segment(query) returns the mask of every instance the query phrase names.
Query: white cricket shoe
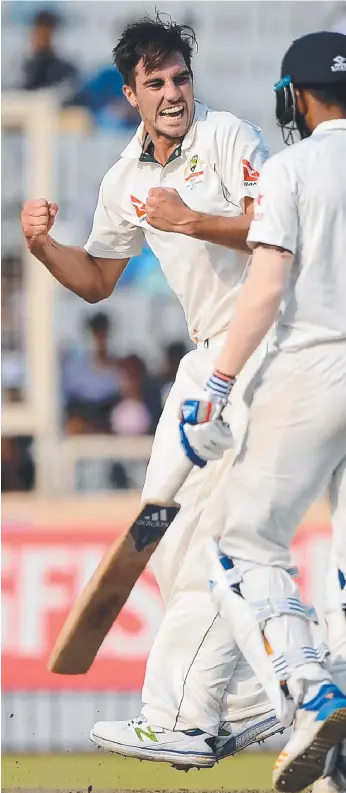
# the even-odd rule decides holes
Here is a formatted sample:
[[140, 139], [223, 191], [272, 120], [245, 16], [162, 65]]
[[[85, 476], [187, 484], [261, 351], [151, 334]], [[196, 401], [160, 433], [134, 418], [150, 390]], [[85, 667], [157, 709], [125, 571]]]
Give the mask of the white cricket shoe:
[[215, 737], [198, 729], [183, 731], [173, 731], [150, 724], [143, 716], [129, 721], [117, 721], [97, 722], [93, 727], [90, 734], [90, 740], [99, 747], [123, 756], [158, 762], [168, 762], [179, 768], [202, 767], [212, 767], [216, 760], [214, 751]]
[[273, 709], [266, 714], [240, 720], [236, 722], [229, 721], [225, 721], [221, 723], [215, 746], [216, 760], [218, 761], [236, 753], [256, 742], [260, 742], [278, 733], [282, 733], [285, 728], [277, 718]]
[[273, 782], [276, 790], [295, 793], [313, 784], [323, 773], [328, 752], [337, 744], [341, 743], [346, 737], [346, 698], [334, 684], [323, 684], [318, 693], [311, 701], [300, 706], [296, 711], [294, 727], [293, 732], [287, 744], [277, 759], [273, 774]]

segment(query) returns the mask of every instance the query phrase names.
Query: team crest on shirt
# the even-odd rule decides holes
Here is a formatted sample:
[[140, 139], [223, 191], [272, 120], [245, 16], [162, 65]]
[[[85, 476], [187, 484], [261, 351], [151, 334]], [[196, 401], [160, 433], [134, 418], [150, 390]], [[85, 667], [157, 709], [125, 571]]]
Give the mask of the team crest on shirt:
[[260, 175], [258, 171], [254, 169], [250, 162], [246, 159], [242, 159], [242, 163], [244, 182], [244, 186], [249, 187], [254, 186], [258, 180]]
[[130, 199], [133, 206], [136, 212], [137, 217], [142, 223], [146, 218], [147, 212], [146, 208], [146, 204], [144, 202], [132, 195], [130, 195]]
[[204, 169], [205, 161], [200, 158], [198, 154], [194, 154], [189, 160], [184, 170], [184, 181], [186, 186], [190, 189], [194, 189], [197, 184], [201, 183], [204, 179], [205, 172]]

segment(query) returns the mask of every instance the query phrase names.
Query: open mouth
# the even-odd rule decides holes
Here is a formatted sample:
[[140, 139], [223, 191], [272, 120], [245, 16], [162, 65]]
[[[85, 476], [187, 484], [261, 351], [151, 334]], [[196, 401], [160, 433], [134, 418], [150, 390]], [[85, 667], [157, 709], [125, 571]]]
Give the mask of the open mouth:
[[178, 105], [166, 108], [160, 111], [159, 115], [163, 118], [173, 119], [177, 120], [182, 118], [184, 113], [184, 105], [180, 104]]

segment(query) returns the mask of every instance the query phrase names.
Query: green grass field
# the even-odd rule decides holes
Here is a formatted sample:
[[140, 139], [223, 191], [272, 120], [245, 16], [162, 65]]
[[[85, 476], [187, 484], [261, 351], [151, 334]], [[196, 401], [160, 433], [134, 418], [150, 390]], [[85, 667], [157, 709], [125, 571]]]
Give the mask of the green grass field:
[[271, 790], [271, 773], [274, 757], [267, 754], [243, 754], [223, 761], [213, 769], [207, 769], [203, 771], [191, 770], [187, 773], [180, 772], [162, 763], [141, 762], [101, 753], [96, 754], [45, 756], [8, 755], [2, 757], [2, 790], [33, 790], [50, 791], [57, 790], [69, 792], [75, 790], [86, 792], [92, 787], [92, 792], [133, 790], [152, 791], [164, 790], [181, 791], [242, 791], [248, 790], [265, 791]]

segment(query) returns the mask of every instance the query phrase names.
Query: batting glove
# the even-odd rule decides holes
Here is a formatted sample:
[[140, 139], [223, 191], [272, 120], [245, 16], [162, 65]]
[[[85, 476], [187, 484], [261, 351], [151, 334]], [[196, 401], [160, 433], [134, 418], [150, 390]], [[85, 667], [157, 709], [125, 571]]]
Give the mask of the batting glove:
[[208, 461], [219, 459], [223, 456], [225, 449], [232, 447], [232, 435], [229, 425], [223, 421], [221, 415], [235, 381], [235, 379], [222, 374], [216, 370], [209, 379], [205, 389], [208, 394], [209, 400], [185, 400], [181, 406], [180, 439], [186, 455], [193, 464], [203, 468]]
[[196, 425], [180, 422], [180, 432], [181, 442], [186, 455], [191, 462], [201, 468], [205, 466], [208, 461], [220, 459], [226, 450], [232, 446], [233, 440], [232, 433], [228, 424], [220, 418], [203, 424]]

